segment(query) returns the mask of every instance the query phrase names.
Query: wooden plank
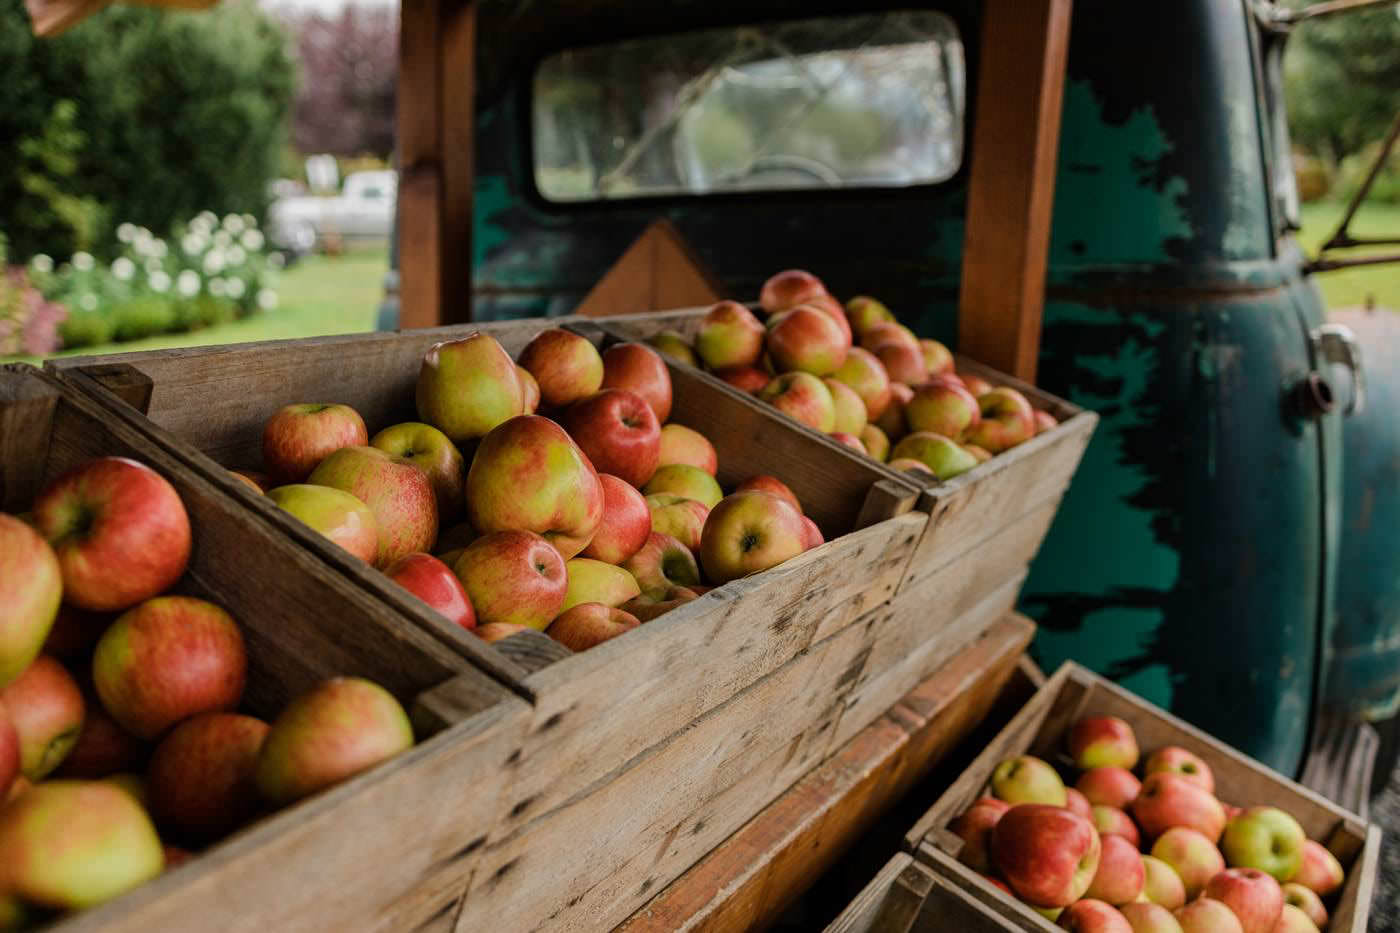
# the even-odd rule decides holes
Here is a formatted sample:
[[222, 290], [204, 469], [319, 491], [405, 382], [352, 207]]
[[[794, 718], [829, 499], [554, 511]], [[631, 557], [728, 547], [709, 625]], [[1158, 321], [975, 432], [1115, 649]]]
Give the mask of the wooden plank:
[[959, 350], [1027, 381], [1034, 381], [1039, 343], [1072, 0], [990, 0], [984, 5], [968, 188], [968, 201], [959, 306]]
[[404, 328], [432, 326], [443, 321], [442, 283], [446, 266], [453, 260], [443, 253], [446, 245], [444, 211], [447, 186], [443, 164], [443, 100], [444, 46], [439, 40], [444, 31], [443, 0], [404, 0], [400, 9], [399, 59], [396, 117], [399, 170], [397, 201], [397, 245], [401, 272], [399, 321]]
[[886, 809], [977, 725], [1006, 681], [1033, 633], [1033, 625], [1020, 617], [1008, 617], [948, 661], [893, 708], [860, 731], [829, 758], [618, 928], [629, 933], [653, 930], [737, 930], [766, 926]]
[[13, 514], [27, 511], [45, 479], [43, 467], [47, 460], [53, 416], [61, 395], [58, 387], [44, 380], [31, 377], [32, 370], [27, 366], [12, 364], [0, 367], [0, 508]]
[[888, 931], [907, 931], [912, 925], [923, 902], [934, 882], [934, 876], [905, 853], [897, 853], [876, 875], [841, 914], [826, 929], [826, 933], [884, 933]]
[[715, 304], [723, 298], [724, 290], [670, 222], [663, 218], [650, 224], [586, 295], [574, 312], [580, 316], [597, 317], [648, 312], [652, 310]]
[[[432, 320], [416, 314], [400, 321], [402, 327], [472, 322], [472, 237], [474, 218], [476, 79], [476, 15], [478, 4], [472, 0], [437, 0], [441, 4], [439, 48], [441, 59], [439, 72], [441, 209], [438, 317]], [[406, 278], [416, 271], [401, 259], [401, 275]]]

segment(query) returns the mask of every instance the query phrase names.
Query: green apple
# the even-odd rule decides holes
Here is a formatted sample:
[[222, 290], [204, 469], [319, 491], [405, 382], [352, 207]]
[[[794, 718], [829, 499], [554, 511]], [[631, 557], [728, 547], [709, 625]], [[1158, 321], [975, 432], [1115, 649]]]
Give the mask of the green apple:
[[707, 577], [717, 585], [771, 568], [804, 552], [808, 541], [808, 533], [802, 521], [803, 515], [788, 502], [767, 492], [755, 490], [730, 494], [712, 508], [702, 532], [700, 558]]
[[436, 344], [426, 353], [421, 366], [416, 389], [416, 405], [420, 419], [436, 427], [455, 442], [460, 443], [481, 437], [503, 422], [525, 412], [524, 392], [514, 362], [493, 336], [475, 333], [467, 337]]
[[991, 785], [993, 796], [1012, 805], [1030, 803], [1043, 804], [1066, 807], [1067, 799], [1065, 786], [1059, 774], [1046, 762], [1033, 756], [1024, 755], [998, 763], [992, 774]]
[[376, 520], [370, 508], [349, 492], [327, 486], [307, 484], [295, 484], [269, 490], [267, 496], [278, 506], [350, 553], [372, 565], [377, 561], [379, 550], [379, 534]]
[[890, 460], [912, 459], [922, 463], [940, 480], [948, 480], [975, 467], [978, 462], [975, 457], [949, 438], [929, 432], [914, 432], [903, 437], [890, 452]]
[[583, 603], [598, 603], [614, 608], [639, 595], [641, 591], [636, 580], [628, 570], [593, 559], [577, 557], [566, 562], [567, 587], [561, 613]]
[[867, 453], [876, 460], [883, 462], [887, 460], [891, 447], [889, 440], [881, 428], [874, 424], [867, 424], [862, 430], [859, 436], [866, 449]]
[[673, 330], [664, 330], [648, 339], [648, 343], [660, 353], [678, 362], [693, 366], [698, 366], [699, 362], [689, 341], [681, 334]]
[[1307, 838], [1303, 829], [1291, 815], [1276, 807], [1256, 806], [1247, 809], [1226, 825], [1221, 847], [1230, 866], [1255, 868], [1265, 872], [1281, 883], [1291, 881], [1303, 865], [1304, 848]]
[[705, 504], [696, 500], [669, 493], [660, 493], [647, 496], [645, 500], [650, 513], [651, 522], [650, 530], [675, 538], [694, 552], [699, 548], [704, 525], [710, 510]]
[[829, 377], [823, 380], [832, 396], [835, 414], [833, 433], [846, 433], [859, 437], [867, 424], [867, 411], [864, 400], [850, 386], [834, 378]]
[[670, 494], [692, 499], [711, 509], [723, 498], [723, 492], [714, 477], [702, 469], [688, 464], [668, 464], [657, 469], [643, 489], [646, 495]]
[[62, 583], [58, 560], [49, 544], [28, 524], [12, 516], [0, 512], [0, 604], [7, 608], [0, 618], [0, 688], [13, 680], [37, 657], [57, 615], [62, 593]]

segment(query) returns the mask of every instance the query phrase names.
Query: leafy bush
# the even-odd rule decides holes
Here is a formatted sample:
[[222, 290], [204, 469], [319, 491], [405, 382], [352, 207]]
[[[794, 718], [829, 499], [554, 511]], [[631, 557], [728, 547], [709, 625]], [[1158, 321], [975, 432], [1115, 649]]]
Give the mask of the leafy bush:
[[142, 339], [173, 331], [178, 320], [171, 299], [156, 295], [142, 295], [119, 302], [106, 309], [105, 313], [112, 323], [114, 340], [121, 342]]
[[[1374, 143], [1363, 148], [1357, 153], [1343, 160], [1338, 169], [1333, 194], [1343, 199], [1350, 200], [1364, 182], [1380, 152], [1381, 143]], [[1394, 204], [1400, 203], [1400, 152], [1392, 152], [1367, 194], [1367, 202]]]
[[115, 323], [107, 314], [100, 312], [79, 310], [70, 312], [59, 326], [58, 334], [64, 349], [72, 349], [98, 346], [112, 342], [115, 332]]
[[41, 293], [30, 281], [22, 268], [7, 266], [7, 252], [5, 238], [0, 235], [0, 356], [14, 355], [22, 352], [37, 355], [49, 354], [57, 347], [58, 328], [67, 313], [62, 306], [45, 300]]

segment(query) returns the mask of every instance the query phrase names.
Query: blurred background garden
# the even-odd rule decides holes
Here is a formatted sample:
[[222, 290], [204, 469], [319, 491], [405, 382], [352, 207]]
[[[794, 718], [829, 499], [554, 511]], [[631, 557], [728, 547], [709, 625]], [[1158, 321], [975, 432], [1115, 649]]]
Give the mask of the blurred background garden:
[[[171, 12], [125, 5], [111, 7], [56, 39], [35, 39], [20, 0], [0, 0], [0, 335], [0, 358], [20, 358], [342, 333], [372, 329], [383, 298], [395, 196], [393, 167], [397, 8], [327, 0], [226, 0], [205, 12]], [[1304, 208], [1300, 239], [1310, 256], [1332, 231], [1373, 161], [1394, 115], [1394, 89], [1400, 86], [1400, 17], [1390, 8], [1314, 23], [1292, 40], [1287, 77], [1296, 166]], [[1317, 279], [1329, 305], [1400, 307], [1400, 265], [1331, 272]], [[1353, 235], [1400, 235], [1400, 156], [1391, 156], [1352, 228]]]

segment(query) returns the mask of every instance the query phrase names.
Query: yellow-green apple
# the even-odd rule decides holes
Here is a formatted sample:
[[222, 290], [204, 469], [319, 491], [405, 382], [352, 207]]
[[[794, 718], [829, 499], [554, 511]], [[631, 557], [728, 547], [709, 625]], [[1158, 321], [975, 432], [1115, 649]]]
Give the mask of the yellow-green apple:
[[1001, 387], [989, 391], [977, 397], [981, 414], [981, 421], [964, 436], [967, 441], [995, 454], [1011, 448], [1034, 436], [1035, 430], [1033, 411], [1028, 401], [1016, 390], [1008, 387]]
[[1067, 750], [1076, 767], [1086, 770], [1101, 767], [1114, 767], [1131, 769], [1138, 763], [1139, 751], [1135, 735], [1130, 724], [1118, 717], [1110, 716], [1085, 716], [1075, 723], [1066, 737]]
[[1318, 933], [1319, 928], [1304, 911], [1290, 904], [1285, 904], [1281, 912], [1279, 920], [1272, 933]]
[[660, 434], [660, 453], [658, 459], [658, 467], [674, 464], [686, 464], [694, 466], [714, 476], [717, 471], [717, 454], [712, 444], [705, 436], [694, 430], [681, 424], [672, 423], [662, 426]]
[[561, 426], [546, 418], [532, 415], [513, 418], [483, 437], [470, 466], [465, 487], [470, 522], [481, 532], [521, 530], [539, 533], [567, 560], [585, 549], [601, 523], [604, 509], [603, 490], [594, 466]]
[[644, 623], [698, 598], [698, 594], [688, 587], [673, 586], [661, 592], [650, 595], [643, 593], [619, 607]]
[[624, 562], [622, 568], [631, 575], [641, 592], [653, 600], [660, 600], [673, 586], [688, 587], [700, 583], [699, 567], [693, 552], [683, 543], [670, 535], [652, 531], [643, 547]]
[[267, 473], [239, 470], [229, 470], [230, 475], [259, 495], [265, 493], [270, 486], [271, 480]]
[[254, 780], [260, 749], [270, 728], [265, 722], [250, 716], [232, 713], [205, 713], [178, 724], [155, 748], [146, 775], [150, 812], [165, 834], [196, 844], [213, 842], [251, 820], [257, 813], [261, 801]]
[[417, 597], [429, 607], [455, 624], [470, 630], [476, 627], [475, 612], [464, 586], [447, 563], [426, 553], [416, 552], [403, 556], [385, 569], [385, 575]]
[[302, 482], [325, 457], [343, 447], [367, 445], [369, 441], [366, 425], [359, 413], [349, 405], [325, 403], [305, 403], [283, 406], [265, 422], [262, 437], [263, 464], [275, 486]]
[[565, 560], [545, 538], [529, 531], [498, 531], [484, 535], [466, 547], [452, 569], [463, 583], [480, 624], [507, 623], [543, 630], [559, 612], [563, 604], [568, 585]]
[[422, 362], [416, 386], [416, 408], [420, 419], [438, 428], [455, 443], [463, 443], [483, 436], [495, 427], [525, 411], [525, 391], [513, 360], [494, 337], [477, 332], [463, 338], [438, 343], [427, 351]]
[[603, 380], [604, 368], [601, 356], [595, 346], [584, 337], [560, 328], [549, 328], [536, 335], [520, 354], [518, 363], [533, 376], [539, 388], [541, 406], [545, 408], [560, 408], [599, 392]]
[[891, 398], [884, 410], [874, 421], [892, 443], [897, 441], [909, 432], [904, 406], [912, 397], [912, 388], [902, 383], [890, 382]]
[[413, 745], [413, 734], [409, 719], [398, 701], [383, 687], [362, 678], [339, 677], [324, 682], [291, 702], [274, 720], [262, 743], [255, 771], [255, 783], [264, 798], [275, 805], [286, 805], [364, 771], [398, 755]]
[[1039, 804], [1020, 804], [1007, 811], [993, 828], [991, 842], [992, 861], [1018, 897], [1037, 907], [1065, 907], [1082, 897], [1097, 871], [1101, 848], [1100, 838], [1089, 822], [1062, 807]]
[[691, 343], [681, 334], [673, 330], [664, 330], [648, 338], [648, 343], [664, 356], [668, 357], [678, 362], [697, 367], [698, 361]]
[[54, 774], [60, 777], [97, 779], [119, 772], [141, 770], [149, 753], [147, 745], [120, 727], [95, 697], [85, 695], [82, 727], [75, 743]]
[[[1049, 908], [1045, 908], [1029, 905], [1030, 909], [1044, 917], [1052, 923], [1057, 921], [1065, 912], [1065, 908], [1061, 907]], [[1010, 893], [1010, 888], [1003, 883], [997, 883]]]
[[625, 389], [605, 389], [570, 405], [563, 413], [562, 424], [598, 472], [612, 474], [637, 487], [644, 486], [656, 470], [660, 452], [660, 425], [649, 403], [640, 396]]
[[810, 550], [823, 544], [825, 540], [820, 528], [810, 517], [803, 515], [802, 522], [804, 530], [804, 550]]
[[1121, 906], [1119, 911], [1128, 923], [1133, 933], [1182, 933], [1181, 927], [1170, 910], [1159, 904], [1148, 901], [1139, 901]]
[[668, 493], [648, 495], [645, 499], [650, 515], [649, 531], [668, 535], [676, 539], [693, 552], [698, 551], [705, 522], [710, 510], [705, 504], [696, 500]]
[[1315, 891], [1295, 882], [1290, 882], [1282, 885], [1281, 890], [1285, 904], [1293, 906], [1301, 911], [1319, 928], [1325, 927], [1328, 922], [1329, 914], [1320, 897]]
[[737, 366], [750, 366], [757, 363], [763, 351], [765, 329], [762, 323], [743, 305], [733, 301], [721, 301], [707, 310], [700, 323], [694, 346], [695, 352], [709, 369], [719, 369]]
[[640, 623], [636, 617], [622, 609], [596, 602], [584, 602], [566, 609], [546, 629], [546, 634], [575, 652], [584, 651], [637, 627]]
[[864, 402], [854, 390], [843, 382], [829, 377], [823, 380], [832, 396], [835, 416], [833, 433], [845, 433], [858, 437], [867, 425], [867, 414]]
[[1213, 793], [1215, 789], [1213, 774], [1208, 764], [1198, 756], [1183, 748], [1176, 746], [1167, 746], [1153, 752], [1145, 761], [1143, 765], [1144, 776], [1159, 772], [1172, 772], [1198, 784], [1207, 791]]
[[845, 309], [853, 333], [859, 337], [872, 326], [879, 323], [897, 323], [896, 317], [883, 303], [871, 297], [862, 295], [854, 297], [846, 302]]
[[1138, 899], [1142, 896], [1145, 883], [1145, 868], [1140, 854], [1136, 846], [1122, 836], [1114, 834], [1100, 834], [1101, 852], [1098, 868], [1085, 896], [1115, 905], [1122, 905]]
[[622, 389], [630, 391], [644, 399], [654, 412], [658, 425], [664, 423], [669, 417], [672, 408], [673, 392], [671, 377], [665, 362], [655, 350], [641, 343], [628, 342], [611, 346], [602, 355], [604, 370], [602, 389]]
[[6, 710], [17, 739], [21, 773], [31, 781], [39, 781], [58, 767], [76, 743], [84, 721], [85, 705], [82, 693], [75, 680], [58, 661], [41, 654], [19, 676], [0, 691], [0, 705]]
[[1158, 772], [1145, 778], [1138, 795], [1131, 804], [1132, 813], [1146, 837], [1153, 838], [1169, 828], [1183, 826], [1195, 829], [1214, 843], [1220, 840], [1226, 821], [1224, 810], [1216, 798], [1197, 784], [1175, 773]]
[[489, 623], [478, 626], [473, 632], [484, 641], [488, 643], [495, 643], [525, 631], [538, 631], [532, 627], [511, 623]]
[[455, 521], [460, 517], [463, 504], [462, 489], [465, 472], [465, 465], [461, 454], [449, 438], [435, 427], [420, 422], [409, 422], [387, 428], [377, 433], [369, 443], [374, 447], [417, 466], [427, 474], [434, 492], [440, 525]]
[[802, 506], [795, 493], [784, 483], [776, 477], [765, 474], [759, 474], [746, 479], [735, 488], [735, 492], [756, 491], [767, 492], [785, 500], [800, 512], [804, 512]]
[[1025, 755], [1003, 761], [997, 765], [992, 774], [990, 784], [994, 796], [1012, 805], [1029, 803], [1054, 805], [1064, 807], [1067, 799], [1064, 784], [1058, 773], [1046, 762], [1033, 756]]
[[963, 845], [958, 856], [959, 861], [982, 874], [990, 874], [993, 870], [989, 848], [992, 829], [1000, 819], [1011, 807], [1004, 802], [987, 796], [979, 799], [966, 811], [949, 823], [949, 830], [962, 839]]
[[192, 545], [189, 518], [177, 492], [166, 479], [146, 465], [125, 458], [107, 457], [96, 459], [62, 474], [40, 493], [33, 510], [37, 530], [53, 547], [63, 579], [63, 601], [88, 610], [118, 610], [127, 608], [168, 589], [184, 572]]
[[533, 414], [539, 409], [541, 398], [539, 385], [532, 374], [527, 370], [517, 364], [515, 368], [521, 391], [522, 401], [522, 407], [521, 414]]
[[[620, 564], [642, 547], [653, 526], [654, 514], [649, 502], [636, 488], [614, 475], [600, 472], [599, 480], [603, 490], [604, 504], [603, 517], [598, 529], [581, 556], [598, 560], [611, 564]], [[703, 514], [698, 521], [703, 525]]]
[[889, 376], [882, 362], [870, 351], [861, 347], [853, 347], [848, 353], [844, 362], [830, 378], [851, 388], [864, 403], [866, 419], [872, 421], [879, 418], [889, 405], [892, 395]]
[[1204, 889], [1203, 897], [1217, 900], [1229, 907], [1239, 921], [1244, 933], [1272, 933], [1281, 913], [1284, 900], [1279, 883], [1271, 876], [1257, 869], [1243, 868], [1229, 868], [1212, 877]]
[[93, 659], [93, 683], [105, 709], [124, 729], [142, 739], [152, 739], [178, 721], [199, 713], [233, 709], [240, 700], [246, 680], [247, 658], [243, 638], [235, 621], [224, 609], [203, 600], [182, 596], [165, 596], [150, 600], [120, 616], [99, 640]]
[[750, 491], [730, 494], [712, 508], [702, 533], [700, 559], [706, 575], [713, 583], [720, 584], [768, 569], [802, 553], [806, 548], [806, 533], [801, 512], [784, 500], [765, 492]]
[[977, 400], [965, 389], [953, 383], [944, 381], [934, 381], [914, 388], [912, 397], [905, 407], [905, 417], [911, 431], [919, 432], [931, 432], [956, 440], [980, 423], [980, 412]]
[[113, 774], [101, 779], [122, 789], [129, 794], [149, 813], [150, 811], [148, 803], [149, 799], [145, 776], [129, 772]]
[[1183, 826], [1178, 826], [1165, 830], [1152, 846], [1150, 854], [1173, 869], [1182, 882], [1187, 900], [1192, 900], [1202, 891], [1209, 880], [1226, 867], [1224, 858], [1209, 838], [1197, 831]]
[[763, 370], [755, 366], [735, 366], [716, 370], [714, 375], [729, 384], [740, 390], [750, 394], [757, 394], [770, 381], [771, 376]]
[[972, 455], [978, 463], [984, 463], [992, 458], [992, 454], [979, 446], [971, 444], [962, 444], [963, 449]]
[[835, 372], [843, 364], [850, 345], [849, 337], [829, 314], [810, 306], [800, 305], [779, 314], [769, 321], [766, 346], [775, 366], [782, 372], [799, 371], [825, 376]]
[[829, 435], [833, 440], [862, 454], [868, 454], [860, 438], [855, 435], [844, 432], [834, 432]]
[[929, 477], [936, 478], [934, 472], [923, 462], [908, 457], [892, 458], [887, 461], [890, 468], [903, 472], [912, 472]]
[[1033, 415], [1037, 434], [1043, 433], [1057, 426], [1059, 422], [1052, 415], [1042, 410], [1036, 410]]
[[378, 535], [378, 550], [374, 565], [383, 568], [409, 553], [428, 551], [436, 541], [438, 529], [438, 512], [433, 486], [427, 474], [414, 463], [404, 458], [393, 456], [377, 448], [362, 446], [342, 448], [329, 456], [308, 477], [308, 484], [325, 486], [347, 492], [365, 504], [373, 515]]
[[1136, 798], [1140, 789], [1140, 781], [1124, 767], [1105, 766], [1092, 768], [1082, 774], [1075, 786], [1092, 804], [1120, 808], [1128, 807]]
[[1206, 897], [1202, 897], [1188, 903], [1173, 913], [1184, 933], [1243, 933], [1242, 925], [1231, 909], [1219, 901]]
[[566, 562], [567, 585], [565, 597], [560, 609], [561, 613], [583, 603], [597, 603], [613, 607], [617, 607], [640, 594], [641, 590], [637, 582], [630, 572], [623, 568], [588, 558], [576, 557]]
[[977, 465], [977, 459], [952, 440], [942, 435], [929, 432], [915, 432], [902, 437], [889, 454], [892, 460], [911, 459], [921, 462], [939, 479], [945, 481], [968, 471]]
[[1186, 903], [1186, 889], [1180, 876], [1170, 865], [1153, 855], [1142, 855], [1145, 872], [1144, 897], [1149, 901], [1170, 910], [1174, 910]]
[[813, 298], [827, 295], [827, 291], [820, 279], [805, 270], [789, 269], [775, 274], [766, 280], [760, 291], [759, 300], [760, 307], [766, 312], [770, 314], [787, 309]]
[[82, 610], [61, 603], [40, 652], [77, 666], [85, 665], [91, 657], [92, 648], [102, 633], [115, 617], [113, 613], [99, 613]]
[[0, 688], [10, 682], [22, 672], [38, 654], [45, 642], [57, 615], [62, 594], [62, 580], [58, 560], [49, 544], [28, 524], [12, 516], [0, 513], [0, 604], [6, 608], [0, 619]]
[[379, 559], [379, 530], [374, 514], [367, 505], [349, 492], [327, 486], [307, 484], [295, 484], [272, 489], [267, 494], [274, 504], [295, 517], [353, 555], [372, 565]]
[[860, 346], [872, 351], [879, 345], [889, 343], [902, 344], [916, 351], [919, 351], [918, 338], [909, 328], [894, 321], [887, 322], [877, 322], [860, 331]]
[[831, 318], [843, 335], [843, 341], [847, 348], [851, 347], [853, 340], [853, 333], [841, 303], [829, 295], [822, 295], [805, 300], [800, 306], [812, 308], [821, 311]]
[[936, 340], [925, 338], [919, 338], [918, 343], [930, 376], [936, 376], [946, 373], [951, 373], [954, 369], [954, 360], [952, 354], [944, 344]]
[[972, 394], [979, 399], [984, 394], [990, 391], [994, 388], [991, 383], [984, 378], [978, 375], [970, 373], [954, 373], [961, 379]]
[[1114, 834], [1121, 835], [1136, 847], [1141, 843], [1140, 833], [1129, 815], [1122, 809], [1115, 807], [1095, 804], [1091, 809], [1091, 820], [1100, 834]]
[[714, 477], [703, 469], [687, 464], [670, 464], [657, 468], [642, 490], [649, 496], [664, 494], [676, 495], [695, 500], [712, 509], [723, 497], [723, 492]]
[[914, 386], [927, 381], [929, 374], [922, 354], [919, 348], [900, 341], [888, 341], [872, 345], [871, 351], [885, 368], [891, 380]]
[[127, 793], [110, 783], [99, 781], [55, 780], [36, 785], [0, 811], [0, 886], [28, 903], [61, 910], [91, 907], [130, 890], [161, 873], [164, 853], [154, 826], [140, 805]]
[[1340, 888], [1345, 878], [1344, 870], [1335, 856], [1321, 844], [1313, 840], [1306, 840], [1303, 845], [1301, 866], [1294, 876], [1286, 880], [1305, 886], [1320, 895], [1325, 896]]
[[890, 442], [882, 430], [874, 424], [866, 424], [859, 436], [868, 454], [876, 460], [883, 462], [887, 459], [890, 449]]
[[1060, 926], [1076, 933], [1132, 933], [1132, 927], [1117, 908], [1106, 902], [1090, 895], [1066, 907], [1057, 920]]
[[790, 372], [775, 377], [759, 394], [760, 398], [796, 420], [823, 433], [828, 433], [833, 429], [835, 421], [835, 406], [830, 391], [820, 379], [808, 372]]

